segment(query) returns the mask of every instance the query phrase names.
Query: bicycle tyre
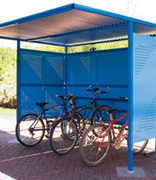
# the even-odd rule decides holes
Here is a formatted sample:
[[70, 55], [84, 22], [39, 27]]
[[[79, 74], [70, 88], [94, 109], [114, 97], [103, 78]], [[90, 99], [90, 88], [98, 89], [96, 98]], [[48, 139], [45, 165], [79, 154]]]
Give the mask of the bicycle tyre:
[[[77, 125], [77, 129], [78, 129], [78, 125], [79, 125], [78, 121], [79, 121], [84, 118], [83, 117], [79, 112], [76, 112], [76, 119], [73, 120], [75, 121]], [[61, 129], [63, 133], [63, 124], [61, 124]], [[61, 118], [66, 118], [67, 116], [65, 116]], [[70, 116], [68, 116], [68, 117], [69, 117]]]
[[36, 125], [35, 128], [35, 132], [32, 127], [31, 132], [30, 130], [30, 126], [34, 123], [38, 116], [38, 115], [29, 113], [31, 114], [27, 114], [21, 117], [16, 126], [15, 133], [16, 131], [16, 137], [19, 142], [23, 145], [27, 147], [32, 147], [40, 143], [44, 136], [45, 132], [45, 126], [43, 120], [41, 119], [38, 120]]
[[143, 141], [136, 143], [133, 144], [133, 154], [136, 155], [140, 154], [146, 147], [148, 143], [148, 140], [144, 140], [146, 141]]
[[[103, 130], [105, 135], [106, 130], [105, 132], [105, 128], [106, 129], [104, 124], [95, 124], [91, 126], [90, 126], [86, 131], [82, 137], [82, 139], [80, 143], [80, 147], [79, 149], [81, 158], [84, 163], [89, 166], [95, 166], [101, 164], [104, 160], [107, 155], [108, 151], [109, 151], [110, 145], [108, 145], [104, 147], [100, 147], [98, 146], [102, 140], [104, 135], [101, 135], [98, 138], [97, 135], [98, 133], [93, 133], [99, 131], [99, 133]], [[110, 143], [111, 141], [111, 136], [110, 131], [105, 138], [104, 144], [105, 143]], [[96, 138], [96, 142], [95, 140]]]
[[70, 121], [73, 119], [70, 117], [64, 117], [60, 119], [53, 124], [50, 132], [50, 136], [49, 141], [51, 149], [55, 153], [58, 155], [64, 155], [70, 152], [74, 147], [77, 141], [78, 137], [77, 125], [75, 121]]
[[[106, 109], [110, 110], [111, 108], [110, 107], [106, 105], [102, 105], [101, 107], [100, 105], [100, 109], [97, 109], [94, 113], [91, 120], [91, 125], [95, 124], [99, 122], [100, 124], [101, 122], [105, 123], [106, 121], [107, 119], [107, 121], [112, 120], [114, 119], [114, 115], [112, 112], [109, 116], [108, 114], [104, 112], [103, 114], [102, 111], [103, 113], [102, 109]], [[102, 118], [101, 116], [102, 114]]]

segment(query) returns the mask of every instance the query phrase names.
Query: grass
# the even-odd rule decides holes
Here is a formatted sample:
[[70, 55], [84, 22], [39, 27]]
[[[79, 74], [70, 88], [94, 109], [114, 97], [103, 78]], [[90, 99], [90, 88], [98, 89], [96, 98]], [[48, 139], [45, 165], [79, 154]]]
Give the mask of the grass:
[[14, 117], [16, 116], [16, 109], [14, 109], [4, 108], [0, 107], [0, 116]]
[[14, 109], [4, 108], [0, 107], [0, 132], [4, 132], [4, 131], [9, 133], [13, 133], [15, 132], [16, 120], [16, 109]]

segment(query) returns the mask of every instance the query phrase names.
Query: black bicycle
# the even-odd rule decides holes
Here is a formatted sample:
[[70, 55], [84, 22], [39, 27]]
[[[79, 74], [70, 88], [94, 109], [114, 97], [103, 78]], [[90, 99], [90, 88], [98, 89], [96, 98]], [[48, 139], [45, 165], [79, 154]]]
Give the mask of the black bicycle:
[[[36, 105], [40, 107], [40, 110], [39, 115], [31, 113], [25, 115], [21, 117], [16, 126], [16, 131], [15, 129], [17, 139], [21, 144], [27, 147], [32, 147], [40, 143], [44, 136], [44, 135], [48, 138], [50, 133], [50, 131], [52, 124], [60, 118], [63, 117], [70, 115], [70, 111], [66, 103], [66, 101], [70, 101], [70, 106], [74, 107], [73, 106], [73, 98], [75, 98], [75, 96], [74, 95], [70, 95], [67, 97], [56, 95], [56, 97], [59, 97], [63, 102], [63, 104], [55, 106], [49, 108], [45, 108], [45, 105], [49, 104], [47, 102], [41, 103], [36, 103]], [[60, 112], [58, 116], [55, 118], [51, 118], [46, 115], [46, 112], [59, 108], [63, 107], [61, 108], [63, 108]], [[45, 135], [45, 130], [48, 133]]]
[[[95, 124], [95, 115], [96, 117], [97, 115], [99, 120], [105, 122], [105, 118], [102, 113], [101, 108], [110, 109], [110, 107], [106, 105], [100, 106], [97, 102], [98, 99], [101, 94], [106, 94], [110, 91], [101, 91], [97, 88], [90, 89], [90, 87], [86, 89], [88, 90], [86, 91], [90, 91], [93, 93], [91, 102], [85, 105], [80, 107], [76, 107], [75, 103], [73, 110], [72, 108], [72, 113], [70, 117], [64, 117], [55, 122], [52, 127], [50, 132], [50, 136], [49, 140], [51, 149], [54, 152], [59, 155], [63, 155], [66, 154], [71, 151], [74, 147], [77, 141], [91, 124]], [[82, 110], [86, 110], [84, 109], [89, 108], [89, 115], [85, 116], [84, 113], [82, 116]], [[109, 117], [109, 119], [112, 119], [113, 117], [112, 113]], [[99, 95], [99, 96], [95, 98], [95, 95]]]

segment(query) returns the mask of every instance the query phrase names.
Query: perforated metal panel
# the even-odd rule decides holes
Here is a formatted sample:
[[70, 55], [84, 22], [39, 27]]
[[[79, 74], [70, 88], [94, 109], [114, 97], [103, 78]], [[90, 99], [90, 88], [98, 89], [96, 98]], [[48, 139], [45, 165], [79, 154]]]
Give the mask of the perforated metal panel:
[[97, 74], [98, 84], [113, 85], [128, 85], [128, 72], [127, 74], [128, 68], [128, 60], [127, 62], [128, 57], [128, 53], [127, 49], [121, 49], [119, 50], [111, 50], [102, 52], [98, 54], [98, 59]]
[[35, 86], [36, 85], [32, 86], [21, 86], [20, 91], [20, 101], [21, 99], [20, 103], [21, 113], [20, 111], [21, 116], [26, 114], [29, 113], [37, 113], [38, 115], [39, 110], [37, 106], [36, 107], [36, 102], [44, 102], [44, 94], [43, 87], [39, 86]]
[[154, 38], [142, 35], [134, 34], [134, 70], [133, 75], [134, 73], [133, 81], [134, 85], [133, 86], [133, 126], [134, 142], [135, 142], [156, 137], [156, 93], [155, 89], [156, 75], [156, 59], [155, 61], [156, 53], [156, 39]]
[[67, 83], [70, 84], [95, 84], [96, 82], [96, 55], [92, 53], [82, 53], [78, 54], [74, 54], [68, 55], [67, 64]]
[[20, 79], [21, 83], [23, 83], [34, 84], [32, 83], [38, 84], [42, 83], [43, 76], [42, 69], [42, 55], [43, 57], [42, 53], [29, 51], [24, 51], [21, 53], [20, 62]]
[[45, 55], [44, 56], [44, 83], [47, 84], [63, 84], [64, 82], [64, 56], [60, 55], [51, 54], [47, 54]]
[[[19, 91], [20, 93], [19, 97], [20, 101], [20, 109], [19, 116], [21, 116], [27, 113], [38, 113], [40, 109], [36, 106], [36, 102], [49, 102], [49, 105], [46, 105], [47, 108], [50, 107], [63, 103], [60, 99], [55, 97], [55, 94], [64, 95], [65, 95], [64, 80], [64, 55], [55, 53], [43, 52], [28, 50], [21, 50], [20, 53], [20, 74], [20, 84], [18, 84]], [[57, 116], [61, 109], [57, 109], [47, 113], [51, 115], [52, 116]]]

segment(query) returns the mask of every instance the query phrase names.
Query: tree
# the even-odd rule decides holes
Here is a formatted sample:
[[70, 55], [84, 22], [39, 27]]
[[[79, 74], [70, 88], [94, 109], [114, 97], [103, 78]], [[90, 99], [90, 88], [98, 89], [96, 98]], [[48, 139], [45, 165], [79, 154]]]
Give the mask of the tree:
[[0, 48], [0, 81], [5, 80], [15, 80], [16, 76], [16, 49], [13, 49], [9, 47], [7, 48]]

